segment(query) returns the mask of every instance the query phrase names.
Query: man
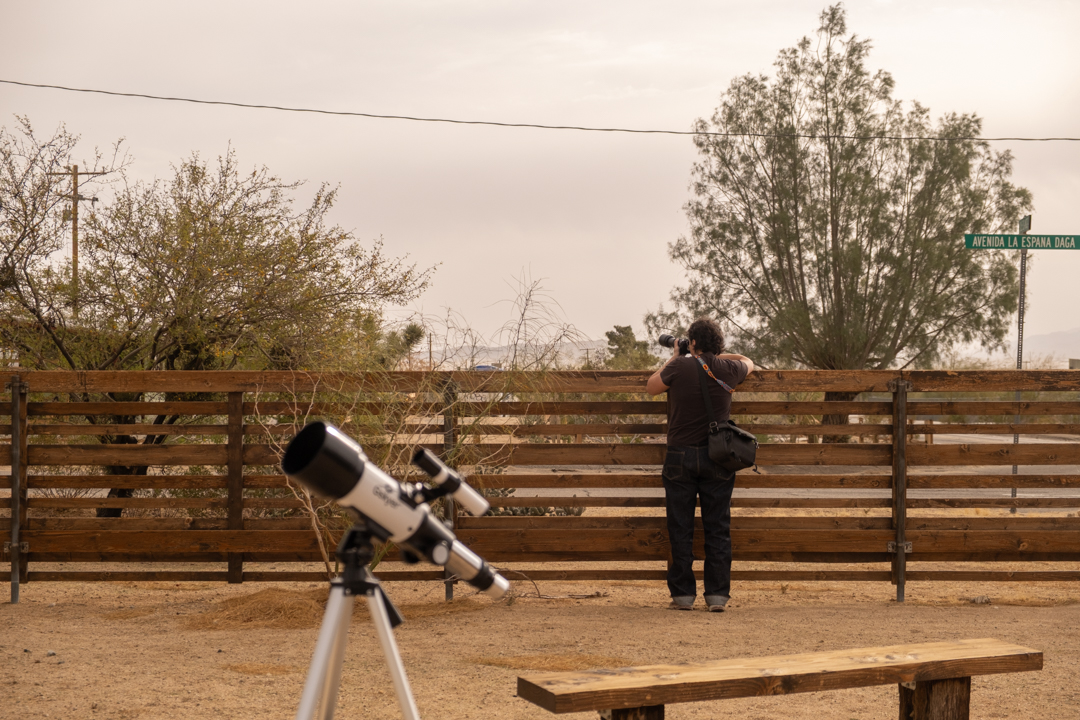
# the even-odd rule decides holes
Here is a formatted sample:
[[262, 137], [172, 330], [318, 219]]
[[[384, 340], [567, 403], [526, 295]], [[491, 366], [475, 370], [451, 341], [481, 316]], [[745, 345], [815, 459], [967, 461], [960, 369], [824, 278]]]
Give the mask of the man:
[[691, 610], [696, 597], [696, 583], [692, 568], [695, 507], [699, 496], [705, 544], [704, 585], [705, 604], [710, 612], [722, 612], [729, 601], [731, 566], [730, 502], [734, 485], [734, 472], [724, 472], [710, 460], [708, 453], [708, 415], [702, 394], [699, 376], [704, 373], [701, 362], [705, 362], [712, 374], [706, 381], [717, 423], [729, 420], [732, 396], [717, 380], [734, 389], [754, 368], [754, 363], [745, 356], [725, 352], [724, 337], [717, 323], [706, 317], [695, 321], [687, 331], [690, 355], [680, 356], [677, 342], [672, 358], [647, 380], [647, 390], [652, 396], [668, 391], [668, 447], [663, 469], [668, 533], [672, 558], [667, 577], [672, 609]]

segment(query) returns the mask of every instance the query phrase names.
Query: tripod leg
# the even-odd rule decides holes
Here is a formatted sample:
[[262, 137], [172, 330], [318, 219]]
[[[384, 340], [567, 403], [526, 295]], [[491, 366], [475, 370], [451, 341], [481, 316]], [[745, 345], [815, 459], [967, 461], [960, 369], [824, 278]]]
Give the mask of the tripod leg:
[[333, 637], [333, 644], [329, 651], [329, 665], [326, 670], [327, 674], [324, 682], [321, 702], [321, 720], [332, 720], [336, 706], [341, 680], [341, 675], [354, 604], [354, 595], [344, 595], [337, 622], [337, 631]]
[[353, 596], [346, 596], [341, 585], [334, 585], [331, 589], [326, 610], [295, 720], [315, 720], [315, 714], [321, 699], [323, 703], [321, 719], [327, 720], [333, 716], [340, 680], [340, 673], [354, 601]]
[[368, 606], [388, 667], [404, 720], [419, 720], [419, 715], [396, 643], [389, 617], [382, 595], [381, 588], [376, 587], [373, 591], [367, 593]]

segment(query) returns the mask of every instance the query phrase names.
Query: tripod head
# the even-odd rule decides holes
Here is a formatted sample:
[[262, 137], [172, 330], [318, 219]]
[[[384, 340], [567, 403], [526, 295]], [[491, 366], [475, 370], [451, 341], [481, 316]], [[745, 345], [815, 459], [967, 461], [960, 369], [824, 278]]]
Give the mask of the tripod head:
[[377, 594], [386, 609], [391, 627], [395, 628], [405, 620], [381, 588], [381, 582], [370, 573], [369, 565], [374, 557], [375, 549], [372, 539], [373, 535], [369, 528], [361, 521], [353, 525], [343, 537], [336, 551], [336, 555], [343, 568], [342, 574], [336, 582], [341, 585], [345, 595], [355, 596]]

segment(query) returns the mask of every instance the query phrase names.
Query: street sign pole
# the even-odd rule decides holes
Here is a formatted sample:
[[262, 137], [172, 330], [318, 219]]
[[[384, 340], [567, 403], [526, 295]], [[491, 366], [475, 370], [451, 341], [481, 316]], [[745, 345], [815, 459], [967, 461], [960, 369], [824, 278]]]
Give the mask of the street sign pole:
[[[1027, 248], [1023, 247], [1021, 251], [1018, 325], [1017, 370], [1022, 370], [1024, 317], [1026, 293], [1026, 262]], [[1018, 231], [1021, 236], [1026, 236], [1031, 226], [1031, 215], [1027, 215], [1019, 221]], [[1017, 407], [1017, 413], [1014, 417], [1014, 425], [1018, 426], [1020, 422], [1020, 402], [1022, 398], [1021, 391], [1017, 390], [1015, 396]], [[1019, 444], [1019, 432], [1014, 432], [1014, 445]], [[1011, 493], [1012, 498], [1017, 498], [1017, 488], [1013, 486]], [[1018, 475], [1017, 465], [1012, 465], [1012, 475]], [[1016, 507], [1011, 507], [1010, 512], [1016, 514]]]

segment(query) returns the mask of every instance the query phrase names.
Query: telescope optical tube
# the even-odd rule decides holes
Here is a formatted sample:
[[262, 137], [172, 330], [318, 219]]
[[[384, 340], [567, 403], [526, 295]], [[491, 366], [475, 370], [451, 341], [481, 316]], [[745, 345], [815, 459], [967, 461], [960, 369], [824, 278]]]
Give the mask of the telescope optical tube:
[[414, 502], [397, 481], [368, 460], [360, 445], [335, 427], [317, 421], [306, 425], [288, 445], [282, 461], [282, 470], [316, 494], [332, 498], [340, 505], [356, 512], [367, 521], [373, 533], [384, 542], [388, 540], [436, 565], [444, 566], [466, 582], [496, 599], [501, 598], [509, 589], [509, 582], [455, 537], [452, 531], [432, 515], [427, 504]]
[[443, 489], [457, 501], [472, 515], [478, 517], [484, 515], [490, 508], [490, 503], [474, 489], [464, 481], [458, 473], [444, 463], [435, 455], [425, 448], [418, 448], [413, 457], [413, 463], [429, 475], [433, 483]]

